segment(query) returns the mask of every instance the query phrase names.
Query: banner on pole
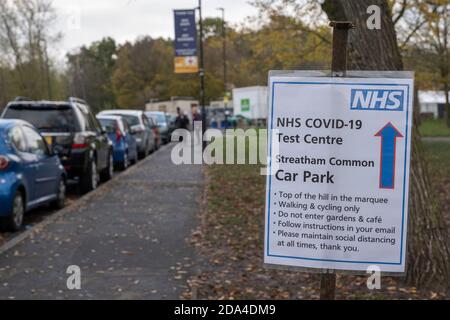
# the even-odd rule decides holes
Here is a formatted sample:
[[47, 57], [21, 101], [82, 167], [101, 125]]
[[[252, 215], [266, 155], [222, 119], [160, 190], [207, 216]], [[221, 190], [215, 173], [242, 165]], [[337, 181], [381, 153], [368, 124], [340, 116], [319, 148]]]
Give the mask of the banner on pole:
[[174, 63], [175, 69], [175, 73], [196, 73], [199, 71], [197, 53], [197, 34], [195, 16], [195, 10], [174, 10], [175, 32], [175, 59]]

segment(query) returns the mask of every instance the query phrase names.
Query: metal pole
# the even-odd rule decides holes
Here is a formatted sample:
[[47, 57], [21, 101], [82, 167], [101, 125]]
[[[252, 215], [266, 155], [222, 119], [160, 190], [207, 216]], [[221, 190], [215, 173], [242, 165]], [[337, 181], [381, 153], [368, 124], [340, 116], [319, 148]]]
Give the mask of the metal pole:
[[223, 8], [218, 8], [218, 10], [222, 11], [222, 28], [223, 48], [223, 72], [224, 92], [224, 97], [225, 97], [227, 90], [227, 66], [226, 47], [226, 32], [225, 13], [225, 9]]
[[202, 145], [203, 151], [206, 147], [206, 143], [203, 139], [204, 134], [206, 130], [206, 119], [205, 96], [205, 81], [204, 58], [203, 30], [202, 11], [202, 2], [203, 1], [199, 0], [199, 27], [200, 49], [200, 74], [199, 72], [200, 78], [200, 99], [202, 114]]
[[[354, 25], [348, 21], [332, 21], [330, 25], [333, 29], [333, 37], [332, 60], [332, 77], [346, 77], [347, 66], [348, 32]], [[324, 270], [321, 276], [320, 291], [320, 300], [335, 300], [336, 280], [336, 275], [333, 270]]]
[[45, 60], [45, 64], [47, 76], [47, 81], [48, 99], [51, 100], [52, 100], [52, 90], [51, 81], [50, 68], [49, 61], [47, 44], [45, 40], [44, 41], [44, 51], [45, 57], [44, 55]]

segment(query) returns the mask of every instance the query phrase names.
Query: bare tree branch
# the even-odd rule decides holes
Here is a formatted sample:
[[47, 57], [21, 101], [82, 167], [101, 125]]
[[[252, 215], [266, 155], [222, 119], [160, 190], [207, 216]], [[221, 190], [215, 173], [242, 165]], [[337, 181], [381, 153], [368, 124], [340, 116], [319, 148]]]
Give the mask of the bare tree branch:
[[408, 6], [407, 1], [408, 0], [403, 0], [402, 5], [401, 3], [401, 8], [399, 12], [393, 20], [394, 25], [396, 25], [403, 17], [406, 12], [407, 6]]

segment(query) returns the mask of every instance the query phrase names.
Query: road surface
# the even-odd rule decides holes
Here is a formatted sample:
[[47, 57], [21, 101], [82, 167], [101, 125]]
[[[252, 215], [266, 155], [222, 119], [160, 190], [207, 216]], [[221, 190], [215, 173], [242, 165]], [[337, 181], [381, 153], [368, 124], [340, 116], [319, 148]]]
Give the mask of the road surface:
[[[161, 150], [105, 185], [91, 195], [78, 201], [57, 218], [14, 247], [0, 255], [0, 299], [178, 299], [187, 286], [186, 279], [197, 271], [194, 262], [197, 258], [194, 249], [186, 240], [196, 225], [196, 218], [203, 181], [201, 166], [174, 166], [170, 159], [171, 146], [167, 146]], [[81, 290], [69, 290], [66, 283], [69, 276], [66, 271], [71, 264], [81, 268]]]

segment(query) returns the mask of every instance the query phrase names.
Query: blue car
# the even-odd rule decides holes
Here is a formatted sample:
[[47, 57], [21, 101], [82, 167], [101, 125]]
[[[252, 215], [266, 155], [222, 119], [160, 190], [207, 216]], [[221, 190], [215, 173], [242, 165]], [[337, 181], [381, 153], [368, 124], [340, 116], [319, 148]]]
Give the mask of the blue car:
[[64, 208], [66, 188], [66, 173], [58, 157], [49, 148], [45, 140], [30, 123], [20, 120], [6, 120], [0, 119], [0, 226], [3, 230], [16, 231], [20, 229], [23, 221], [23, 217], [26, 212], [39, 206], [50, 203], [56, 208]]
[[96, 115], [102, 127], [107, 133], [109, 138], [113, 144], [113, 155], [114, 165], [125, 171], [130, 164], [135, 164], [138, 160], [138, 149], [135, 137], [132, 135], [127, 123], [121, 116], [113, 115]]

